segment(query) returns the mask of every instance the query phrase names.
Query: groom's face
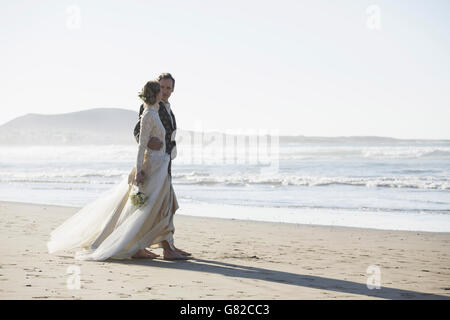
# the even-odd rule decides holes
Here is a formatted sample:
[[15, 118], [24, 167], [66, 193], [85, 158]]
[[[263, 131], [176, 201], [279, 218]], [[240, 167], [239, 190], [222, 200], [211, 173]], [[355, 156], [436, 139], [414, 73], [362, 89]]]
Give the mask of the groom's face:
[[162, 101], [167, 102], [173, 91], [173, 83], [171, 79], [161, 79], [159, 83], [160, 83], [162, 97]]

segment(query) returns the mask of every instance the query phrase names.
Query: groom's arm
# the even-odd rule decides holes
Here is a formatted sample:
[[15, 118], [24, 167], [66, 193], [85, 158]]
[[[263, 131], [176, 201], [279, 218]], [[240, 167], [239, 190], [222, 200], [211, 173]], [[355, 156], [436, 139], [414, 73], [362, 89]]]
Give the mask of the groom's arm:
[[[156, 137], [151, 137], [147, 145], [147, 147], [153, 150], [159, 150], [162, 148], [163, 144], [161, 140]], [[135, 136], [136, 139], [139, 144], [139, 131]], [[139, 128], [137, 125], [135, 130], [136, 132], [136, 129], [139, 130]]]
[[151, 137], [150, 142], [149, 140], [147, 147], [153, 150], [160, 150], [162, 148], [163, 144], [157, 137]]

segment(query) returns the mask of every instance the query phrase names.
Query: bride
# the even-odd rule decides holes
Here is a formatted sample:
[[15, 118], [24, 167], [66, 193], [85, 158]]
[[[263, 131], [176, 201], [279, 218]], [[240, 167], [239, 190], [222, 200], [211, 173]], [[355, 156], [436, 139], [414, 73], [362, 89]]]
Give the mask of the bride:
[[[168, 170], [170, 155], [165, 152], [165, 130], [158, 115], [159, 103], [161, 96], [160, 84], [156, 81], [148, 81], [139, 95], [144, 102], [145, 109], [142, 114], [136, 165], [131, 171], [129, 175], [116, 186], [77, 212], [51, 233], [51, 238], [47, 245], [50, 254], [62, 250], [79, 249], [74, 256], [78, 260], [96, 260], [100, 261], [108, 259], [153, 258], [157, 255], [146, 250], [146, 247], [155, 248], [164, 247], [164, 259], [170, 260], [181, 259], [189, 259], [184, 255], [177, 253], [173, 241], [174, 226], [173, 221], [174, 214], [178, 207], [178, 203], [169, 179]], [[147, 198], [146, 202], [140, 207], [133, 205], [129, 197], [134, 185], [139, 185]], [[151, 137], [156, 137], [163, 142], [163, 147], [159, 150], [153, 150], [146, 147]]]

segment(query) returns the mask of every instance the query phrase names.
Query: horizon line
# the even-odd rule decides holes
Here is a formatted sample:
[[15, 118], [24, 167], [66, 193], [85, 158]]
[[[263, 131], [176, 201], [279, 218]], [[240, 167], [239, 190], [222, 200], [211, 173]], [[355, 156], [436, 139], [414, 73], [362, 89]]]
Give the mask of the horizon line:
[[[449, 141], [450, 143], [450, 138], [400, 138], [388, 136], [372, 135], [342, 135], [330, 136], [310, 135], [306, 135], [299, 133], [285, 133], [277, 135], [280, 137], [288, 137], [297, 138], [301, 137], [306, 138], [379, 138], [383, 139], [404, 140], [412, 140], [435, 141]], [[63, 113], [54, 113], [50, 114], [40, 113], [27, 113], [16, 117], [12, 119], [0, 124], [0, 128], [5, 125], [17, 119], [28, 115], [51, 116], [65, 115], [82, 112], [100, 109], [114, 109], [133, 112], [138, 113], [138, 112], [131, 109], [127, 109], [123, 107], [92, 107], [94, 108], [84, 109]], [[238, 131], [243, 129], [234, 129], [229, 132], [225, 132], [215, 129], [205, 129], [201, 132], [206, 133], [219, 133], [227, 135], [228, 134], [237, 134], [232, 131]], [[182, 129], [183, 131], [200, 132], [195, 130], [187, 129], [186, 130]], [[279, 129], [267, 130], [270, 131], [276, 131]]]

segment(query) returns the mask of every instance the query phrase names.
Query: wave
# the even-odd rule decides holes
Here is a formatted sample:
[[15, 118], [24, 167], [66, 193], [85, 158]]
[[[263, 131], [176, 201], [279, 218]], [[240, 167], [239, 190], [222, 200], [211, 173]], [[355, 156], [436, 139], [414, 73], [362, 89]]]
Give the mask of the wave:
[[392, 173], [409, 174], [435, 174], [443, 172], [442, 170], [432, 169], [404, 169], [402, 170], [396, 170], [392, 171]]
[[[319, 176], [293, 175], [285, 173], [278, 173], [270, 175], [254, 173], [246, 173], [238, 172], [231, 174], [219, 174], [200, 171], [191, 171], [183, 173], [172, 172], [174, 183], [189, 185], [212, 185], [245, 186], [251, 185], [282, 186], [317, 187], [340, 186], [396, 188], [406, 188], [436, 190], [450, 190], [450, 178], [446, 176], [430, 176], [402, 175], [370, 177], [352, 176]], [[70, 170], [66, 169], [47, 172], [0, 172], [0, 183], [37, 183], [100, 184], [114, 184], [127, 175], [129, 171], [119, 170]], [[404, 169], [396, 173], [423, 174], [430, 170], [413, 169], [415, 170]]]
[[117, 183], [117, 181], [94, 180], [74, 180], [66, 179], [62, 180], [46, 179], [16, 179], [12, 178], [14, 179], [0, 179], [0, 182], [9, 183], [40, 183], [61, 184], [82, 184], [80, 185], [90, 184], [94, 185], [101, 184], [110, 184], [112, 185]]
[[[231, 163], [250, 163], [250, 159], [254, 159], [259, 163], [273, 162], [275, 159], [280, 161], [323, 160], [359, 160], [363, 161], [382, 160], [405, 160], [409, 159], [450, 161], [450, 148], [449, 144], [433, 145], [414, 144], [406, 145], [358, 145], [346, 144], [296, 143], [290, 143], [286, 144], [280, 143], [279, 148], [275, 149], [274, 153], [254, 148], [247, 148], [236, 150], [236, 156], [233, 149], [231, 153], [221, 148], [211, 148], [207, 146], [201, 146], [179, 145], [177, 158], [174, 164], [197, 164], [195, 160], [199, 157], [203, 164], [223, 163], [227, 155], [233, 154]], [[110, 146], [58, 146], [10, 147], [0, 146], [0, 168], [14, 167], [12, 165], [35, 165], [48, 166], [52, 164], [56, 166], [77, 164], [89, 167], [101, 165], [113, 167], [118, 165], [131, 168], [135, 162], [137, 150], [136, 146], [122, 146], [112, 145]]]
[[6, 171], [0, 171], [0, 178], [2, 182], [8, 179], [12, 181], [18, 181], [20, 180], [24, 182], [28, 181], [46, 179], [60, 179], [59, 181], [69, 178], [118, 178], [123, 176], [128, 173], [122, 170], [114, 169], [108, 169], [104, 170], [100, 169], [95, 170], [93, 169], [59, 169], [61, 170], [41, 171], [24, 172]]
[[391, 149], [367, 150], [363, 152], [363, 157], [368, 158], [388, 158], [393, 159], [430, 158], [450, 158], [450, 150], [446, 149], [445, 150], [441, 149], [427, 149], [419, 148], [421, 149], [415, 148], [411, 148], [407, 149]]
[[431, 147], [354, 147], [343, 146], [337, 147], [325, 147], [311, 146], [307, 147], [303, 146], [292, 146], [289, 148], [280, 148], [280, 158], [286, 160], [297, 160], [322, 159], [349, 159], [353, 158], [372, 159], [401, 159], [419, 159], [423, 158], [428, 159], [440, 159], [445, 160], [450, 159], [450, 148], [446, 147], [438, 147], [440, 148]]
[[365, 187], [402, 188], [424, 189], [443, 190], [450, 190], [450, 179], [443, 177], [427, 177], [405, 176], [381, 177], [326, 177], [304, 176], [294, 176], [280, 175], [268, 176], [255, 174], [251, 175], [221, 175], [192, 172], [185, 174], [173, 173], [174, 183], [185, 184], [210, 185], [219, 184], [234, 186], [259, 185], [278, 186], [293, 186], [316, 187], [323, 187], [337, 185]]
[[301, 143], [306, 144], [374, 144], [383, 145], [387, 144], [406, 145], [431, 145], [429, 144], [450, 145], [450, 139], [401, 139], [389, 137], [373, 136], [348, 136], [326, 137], [302, 136], [280, 136], [279, 139], [280, 143], [291, 144]]
[[[450, 209], [445, 210], [421, 208], [399, 208], [381, 207], [377, 207], [365, 206], [367, 207], [359, 206], [329, 206], [299, 205], [291, 204], [285, 206], [275, 205], [271, 205], [271, 207], [276, 208], [304, 209], [309, 210], [322, 210], [345, 211], [352, 211], [364, 213], [365, 212], [381, 212], [385, 213], [389, 212], [398, 213], [417, 213], [428, 214], [430, 213], [435, 214], [439, 214], [450, 215]], [[267, 205], [260, 205], [252, 203], [250, 206], [245, 203], [241, 203], [238, 205], [244, 206], [263, 207], [267, 207]]]
[[450, 158], [450, 152], [449, 150], [445, 150], [437, 149], [439, 150], [435, 150], [423, 153], [420, 157], [427, 157], [446, 158]]

